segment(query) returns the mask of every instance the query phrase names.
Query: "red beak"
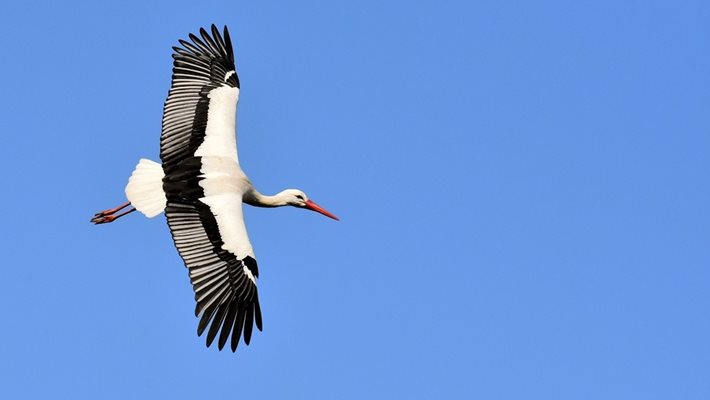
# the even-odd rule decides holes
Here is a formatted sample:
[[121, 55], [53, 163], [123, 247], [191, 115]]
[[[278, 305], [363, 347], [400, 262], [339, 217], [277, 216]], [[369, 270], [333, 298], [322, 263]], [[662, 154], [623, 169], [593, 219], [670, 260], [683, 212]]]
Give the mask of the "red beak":
[[309, 209], [317, 212], [328, 217], [333, 219], [337, 221], [340, 219], [314, 202], [310, 200], [309, 200], [305, 202], [305, 207]]

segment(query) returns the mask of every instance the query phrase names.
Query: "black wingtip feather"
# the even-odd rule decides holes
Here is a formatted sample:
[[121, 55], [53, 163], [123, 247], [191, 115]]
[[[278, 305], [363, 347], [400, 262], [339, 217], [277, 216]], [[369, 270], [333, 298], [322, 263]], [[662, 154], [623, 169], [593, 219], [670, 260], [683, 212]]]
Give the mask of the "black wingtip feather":
[[224, 37], [225, 43], [227, 50], [227, 54], [229, 58], [230, 63], [234, 64], [234, 56], [231, 38], [229, 34], [229, 32], [227, 27], [225, 24], [224, 29]]
[[208, 348], [212, 344], [221, 325], [224, 319], [228, 306], [227, 304], [221, 304], [219, 307], [217, 312], [213, 320], [209, 330], [206, 342]]
[[213, 36], [217, 42], [223, 42], [222, 36], [219, 31], [219, 30], [215, 24], [211, 24], [210, 30], [211, 30]]
[[246, 345], [249, 345], [251, 338], [253, 327], [254, 320], [254, 316], [253, 307], [247, 307], [246, 317], [244, 329], [244, 340]]
[[201, 336], [208, 324], [214, 313], [216, 309], [217, 304], [216, 304], [203, 311], [205, 312], [202, 316], [198, 325], [198, 329], [197, 330], [198, 336]]
[[255, 296], [254, 308], [255, 310], [255, 319], [257, 328], [259, 331], [263, 331], [262, 326], [262, 316], [258, 299], [258, 296]]
[[204, 28], [200, 28], [200, 35], [201, 35], [204, 42], [211, 50], [213, 52], [216, 54], [221, 55], [219, 49], [212, 39], [208, 33]]
[[234, 302], [230, 304], [228, 312], [226, 317], [223, 323], [219, 339], [218, 347], [221, 352], [231, 332], [238, 309], [237, 305]]
[[232, 351], [235, 352], [238, 346], [240, 340], [245, 318], [245, 311], [243, 307], [240, 307], [238, 311], [238, 315], [234, 323], [233, 332], [232, 330], [231, 347]]
[[211, 27], [212, 36], [213, 36], [216, 43], [219, 48], [221, 53], [222, 53], [228, 60], [229, 56], [226, 46], [222, 37], [218, 29], [215, 24], [212, 24]]

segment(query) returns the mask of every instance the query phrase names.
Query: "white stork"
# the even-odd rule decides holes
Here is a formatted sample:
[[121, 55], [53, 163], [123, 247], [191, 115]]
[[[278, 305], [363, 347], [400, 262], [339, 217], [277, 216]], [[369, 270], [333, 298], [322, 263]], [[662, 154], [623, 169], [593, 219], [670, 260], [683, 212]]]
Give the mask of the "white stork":
[[[289, 188], [273, 196], [266, 196], [257, 191], [240, 167], [237, 152], [235, 129], [240, 83], [235, 68], [232, 44], [226, 26], [223, 36], [213, 24], [210, 33], [200, 28], [201, 39], [193, 34], [188, 35], [191, 41], [179, 40], [181, 47], [174, 47], [172, 84], [164, 105], [160, 151], [161, 164], [142, 158], [131, 175], [125, 190], [128, 203], [97, 213], [91, 221], [97, 224], [109, 223], [136, 210], [151, 218], [165, 212], [175, 245], [188, 270], [195, 294], [196, 305], [195, 314], [200, 317], [197, 332], [200, 336], [209, 325], [206, 341], [208, 348], [219, 333], [218, 348], [222, 350], [231, 333], [231, 349], [235, 352], [243, 332], [245, 344], [250, 342], [254, 323], [262, 331], [262, 319], [257, 290], [258, 266], [243, 220], [242, 203], [262, 207], [291, 206], [313, 210], [338, 221], [338, 218], [309, 199], [303, 191]], [[117, 213], [130, 206], [126, 212]]]

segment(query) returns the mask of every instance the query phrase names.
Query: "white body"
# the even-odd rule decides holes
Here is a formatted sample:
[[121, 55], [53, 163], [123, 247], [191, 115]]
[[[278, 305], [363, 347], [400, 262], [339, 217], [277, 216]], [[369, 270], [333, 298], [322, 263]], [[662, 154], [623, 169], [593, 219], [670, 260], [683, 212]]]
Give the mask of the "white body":
[[[250, 182], [239, 166], [238, 161], [235, 130], [236, 118], [235, 110], [239, 95], [239, 89], [225, 86], [210, 91], [210, 102], [204, 140], [194, 155], [202, 157], [201, 182], [205, 195], [199, 200], [209, 206], [217, 222], [220, 235], [224, 244], [222, 248], [236, 255], [240, 260], [248, 256], [256, 258], [248, 237], [243, 218], [242, 204], [246, 193], [250, 193], [249, 198], [255, 197], [262, 198], [253, 188]], [[162, 187], [164, 175], [161, 164], [145, 159], [141, 159], [128, 182], [125, 191], [127, 198], [135, 208], [147, 217], [152, 218], [163, 212], [166, 206], [166, 198]], [[251, 279], [255, 280], [252, 275], [248, 274]]]

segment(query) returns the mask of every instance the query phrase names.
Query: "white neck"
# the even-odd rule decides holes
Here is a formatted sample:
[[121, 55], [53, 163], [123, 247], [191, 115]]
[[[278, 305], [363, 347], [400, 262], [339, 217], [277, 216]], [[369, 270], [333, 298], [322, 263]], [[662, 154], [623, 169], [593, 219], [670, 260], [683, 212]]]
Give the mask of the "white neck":
[[288, 196], [283, 192], [281, 192], [275, 195], [271, 196], [261, 194], [255, 189], [253, 189], [243, 195], [243, 201], [248, 204], [253, 206], [264, 207], [279, 207], [288, 205], [286, 200]]

